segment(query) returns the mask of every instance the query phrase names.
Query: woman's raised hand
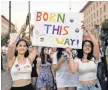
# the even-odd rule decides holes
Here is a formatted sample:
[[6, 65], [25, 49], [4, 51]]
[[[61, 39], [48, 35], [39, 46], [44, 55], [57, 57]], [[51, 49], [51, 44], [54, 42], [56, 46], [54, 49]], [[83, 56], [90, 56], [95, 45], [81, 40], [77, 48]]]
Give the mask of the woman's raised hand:
[[72, 48], [68, 47], [67, 46], [66, 50], [70, 55], [72, 52]]
[[23, 24], [20, 30], [21, 30], [21, 33], [26, 31], [27, 26], [26, 25], [25, 23], [24, 26]]
[[81, 26], [83, 30], [87, 32], [90, 31], [90, 30], [86, 28], [84, 22], [82, 21], [80, 21], [84, 24]]

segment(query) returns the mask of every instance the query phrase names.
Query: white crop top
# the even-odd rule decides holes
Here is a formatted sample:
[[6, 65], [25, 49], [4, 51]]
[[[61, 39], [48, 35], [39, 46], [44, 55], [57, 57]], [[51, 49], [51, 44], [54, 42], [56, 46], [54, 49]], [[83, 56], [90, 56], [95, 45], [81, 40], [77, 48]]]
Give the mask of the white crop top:
[[20, 64], [18, 63], [18, 59], [16, 57], [16, 60], [11, 69], [10, 74], [11, 72], [12, 81], [24, 79], [31, 79], [31, 73], [32, 69], [31, 65], [26, 57], [26, 63], [24, 64]]
[[87, 81], [97, 79], [97, 63], [93, 60], [90, 61], [85, 63], [81, 61], [81, 60], [77, 58], [76, 60], [75, 58], [75, 62], [79, 63], [78, 64], [79, 80], [82, 81]]

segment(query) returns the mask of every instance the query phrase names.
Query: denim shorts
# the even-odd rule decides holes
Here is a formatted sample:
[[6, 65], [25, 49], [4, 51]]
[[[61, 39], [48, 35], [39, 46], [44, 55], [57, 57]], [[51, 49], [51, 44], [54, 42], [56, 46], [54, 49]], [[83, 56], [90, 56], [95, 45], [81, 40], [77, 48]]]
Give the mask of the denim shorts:
[[77, 90], [101, 90], [101, 87], [99, 82], [98, 81], [94, 82], [94, 83], [89, 85], [83, 84], [80, 83], [77, 88]]

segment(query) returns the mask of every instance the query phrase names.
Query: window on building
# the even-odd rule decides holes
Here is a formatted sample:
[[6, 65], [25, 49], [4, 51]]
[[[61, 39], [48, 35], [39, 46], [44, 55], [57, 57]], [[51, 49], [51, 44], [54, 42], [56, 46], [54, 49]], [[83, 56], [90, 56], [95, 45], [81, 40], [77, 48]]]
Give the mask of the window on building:
[[92, 29], [93, 25], [91, 22], [91, 27]]
[[98, 7], [98, 0], [96, 3], [96, 7]]
[[104, 12], [106, 12], [106, 6], [104, 4]]
[[94, 19], [95, 17], [95, 12], [94, 14]]
[[102, 19], [102, 22], [104, 22], [104, 16]]
[[97, 11], [97, 18], [98, 16], [98, 9]]
[[104, 21], [106, 18], [106, 14], [104, 17]]
[[100, 21], [102, 24], [102, 18], [101, 16]]
[[87, 22], [87, 17], [86, 19], [86, 24]]
[[91, 21], [93, 18], [91, 14], [91, 16]]
[[91, 13], [92, 11], [92, 6], [91, 8]]
[[94, 22], [94, 26], [96, 24], [95, 20]]
[[102, 9], [100, 7], [100, 16], [102, 13]]
[[93, 9], [95, 10], [95, 5], [94, 3]]
[[101, 0], [99, 3], [101, 4]]
[[97, 18], [97, 20], [97, 25], [99, 22]]
[[84, 20], [84, 23], [86, 23], [86, 20]]
[[90, 21], [90, 17], [88, 17], [89, 23]]

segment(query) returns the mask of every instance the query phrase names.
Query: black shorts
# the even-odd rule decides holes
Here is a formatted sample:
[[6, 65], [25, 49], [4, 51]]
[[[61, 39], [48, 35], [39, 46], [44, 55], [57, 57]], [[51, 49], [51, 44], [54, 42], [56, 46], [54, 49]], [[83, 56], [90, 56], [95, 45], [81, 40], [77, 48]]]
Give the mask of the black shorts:
[[37, 62], [37, 57], [39, 56], [36, 56], [34, 62], [33, 60], [32, 68], [31, 77], [37, 77], [37, 75], [38, 77], [36, 68]]
[[35, 69], [32, 69], [31, 77], [37, 77], [38, 76], [36, 71], [36, 67]]
[[9, 90], [34, 90], [33, 86], [31, 85], [33, 84], [31, 84], [21, 87], [11, 87], [11, 89]]

